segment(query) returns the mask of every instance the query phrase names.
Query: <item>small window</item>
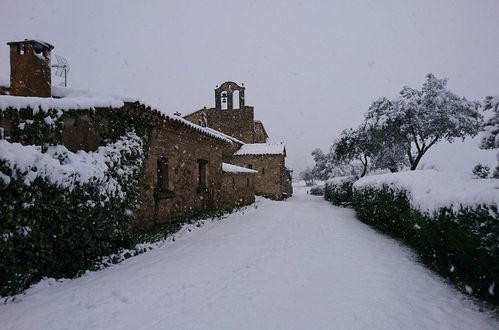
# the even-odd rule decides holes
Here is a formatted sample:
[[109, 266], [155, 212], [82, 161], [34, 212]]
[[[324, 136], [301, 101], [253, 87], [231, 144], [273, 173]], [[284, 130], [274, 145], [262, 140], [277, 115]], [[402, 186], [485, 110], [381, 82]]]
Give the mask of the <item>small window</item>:
[[203, 112], [202, 111], [199, 122], [199, 126], [203, 127], [207, 127], [208, 126], [207, 123], [207, 118], [205, 113]]
[[206, 188], [207, 184], [207, 164], [208, 162], [209, 161], [200, 159], [196, 162], [198, 162], [198, 187], [201, 188]]
[[232, 181], [232, 185], [234, 189], [235, 187], [235, 179], [233, 176]]
[[23, 43], [21, 43], [17, 45], [17, 54], [20, 55], [24, 55], [25, 53], [25, 44]]
[[262, 175], [266, 174], [265, 173], [265, 168], [262, 168]]
[[250, 185], [250, 180], [251, 179], [247, 178], [247, 187], [251, 186]]
[[169, 173], [168, 158], [164, 157], [159, 157], [158, 160], [158, 189], [161, 191], [168, 191], [169, 189]]
[[253, 169], [253, 165], [252, 164], [248, 164], [247, 167], [249, 169]]

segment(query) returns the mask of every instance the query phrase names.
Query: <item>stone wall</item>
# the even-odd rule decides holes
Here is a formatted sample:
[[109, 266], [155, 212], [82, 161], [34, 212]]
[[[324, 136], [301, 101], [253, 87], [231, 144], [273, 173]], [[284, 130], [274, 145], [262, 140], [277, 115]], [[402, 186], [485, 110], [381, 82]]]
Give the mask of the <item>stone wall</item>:
[[286, 167], [285, 167], [283, 171], [281, 173], [281, 190], [283, 193], [283, 197], [290, 197], [293, 195], [292, 178], [292, 170], [291, 170]]
[[201, 114], [204, 112], [206, 114], [207, 126], [231, 136], [246, 143], [253, 143], [254, 139], [254, 107], [246, 106], [240, 109], [223, 110], [214, 108], [200, 110], [186, 116], [184, 118], [193, 123], [198, 125], [201, 118]]
[[76, 115], [70, 113], [63, 115], [64, 128], [62, 134], [62, 143], [71, 151], [76, 152], [77, 150], [94, 151], [101, 145], [103, 138], [103, 134], [107, 133], [109, 122], [105, 115], [106, 110], [96, 112], [84, 111], [76, 112]]
[[266, 143], [268, 139], [268, 136], [262, 122], [258, 121], [255, 121], [254, 124], [254, 132], [255, 130], [254, 138], [254, 142], [252, 143]]
[[273, 199], [280, 200], [288, 196], [284, 194], [283, 185], [283, 173], [286, 169], [284, 163], [284, 155], [238, 155], [233, 157], [232, 162], [234, 164], [242, 167], [251, 168], [259, 172], [255, 175], [255, 190], [256, 194]]
[[222, 194], [220, 202], [223, 207], [231, 207], [252, 204], [255, 200], [255, 174], [247, 173], [222, 173], [222, 183], [221, 188]]
[[[222, 164], [222, 147], [225, 142], [214, 139], [183, 126], [171, 124], [166, 127], [153, 127], [149, 139], [149, 150], [145, 166], [145, 173], [141, 188], [143, 198], [141, 208], [137, 215], [138, 227], [148, 227], [169, 222], [175, 220], [188, 218], [204, 209], [226, 207], [220, 201], [221, 196]], [[166, 163], [163, 176], [167, 177], [167, 184], [161, 182], [159, 176], [160, 158]], [[200, 170], [204, 166], [206, 184], [199, 183]]]

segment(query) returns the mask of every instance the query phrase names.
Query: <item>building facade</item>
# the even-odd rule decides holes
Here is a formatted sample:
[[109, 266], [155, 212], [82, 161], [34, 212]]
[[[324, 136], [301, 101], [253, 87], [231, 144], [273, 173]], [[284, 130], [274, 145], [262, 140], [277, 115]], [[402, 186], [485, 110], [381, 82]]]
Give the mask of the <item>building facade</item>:
[[[286, 167], [285, 162], [286, 153], [284, 144], [268, 144], [268, 135], [262, 122], [254, 119], [254, 107], [245, 105], [245, 87], [229, 81], [223, 83], [215, 89], [215, 108], [204, 108], [187, 115], [183, 118], [192, 122], [221, 132], [238, 141], [225, 154], [224, 161], [244, 167], [256, 170], [255, 186], [256, 194], [278, 200], [284, 199], [292, 195], [291, 171]], [[239, 108], [235, 108], [235, 103], [239, 99]], [[235, 97], [238, 93], [238, 98]]]

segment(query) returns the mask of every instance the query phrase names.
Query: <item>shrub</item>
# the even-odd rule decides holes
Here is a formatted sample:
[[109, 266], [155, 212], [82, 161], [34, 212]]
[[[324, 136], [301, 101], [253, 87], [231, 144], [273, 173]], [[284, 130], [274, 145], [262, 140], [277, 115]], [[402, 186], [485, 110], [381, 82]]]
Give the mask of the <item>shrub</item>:
[[487, 166], [479, 163], [473, 168], [472, 172], [474, 176], [475, 177], [484, 179], [488, 177], [490, 172], [490, 168]]
[[409, 198], [409, 193], [403, 190], [396, 190], [386, 185], [380, 187], [365, 186], [355, 190], [353, 196], [353, 205], [360, 220], [387, 234], [399, 239], [406, 243], [414, 249], [424, 263], [445, 277], [457, 284], [461, 289], [472, 288], [472, 293], [476, 296], [497, 305], [499, 300], [495, 287], [499, 282], [499, 225], [497, 207], [490, 205], [477, 205], [473, 207], [462, 207], [457, 210], [450, 208], [441, 208], [432, 213], [424, 213], [412, 207]]
[[325, 185], [324, 194], [325, 199], [331, 202], [335, 205], [344, 206], [349, 206], [352, 202], [352, 187], [357, 178], [353, 177], [339, 177], [328, 180]]
[[492, 174], [491, 178], [498, 179], [499, 179], [499, 165], [497, 166], [496, 166]]
[[324, 185], [316, 185], [310, 188], [310, 193], [311, 195], [322, 196], [324, 195], [324, 189], [325, 189]]

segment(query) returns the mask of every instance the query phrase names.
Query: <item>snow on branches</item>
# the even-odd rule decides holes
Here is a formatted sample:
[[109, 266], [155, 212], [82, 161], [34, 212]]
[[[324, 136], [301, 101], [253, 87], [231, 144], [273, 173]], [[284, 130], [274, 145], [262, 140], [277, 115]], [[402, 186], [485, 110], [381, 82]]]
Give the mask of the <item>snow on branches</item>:
[[452, 141], [457, 138], [463, 139], [467, 136], [475, 136], [479, 131], [483, 118], [479, 112], [480, 104], [474, 101], [469, 101], [465, 98], [458, 96], [446, 88], [447, 80], [437, 78], [432, 74], [428, 74], [421, 90], [404, 86], [398, 98], [390, 101], [385, 98], [380, 99], [372, 104], [366, 116], [365, 124], [367, 130], [371, 130], [382, 136], [383, 140], [395, 147], [404, 149], [409, 161], [411, 170], [416, 169], [421, 159], [431, 146], [442, 140]]
[[432, 74], [428, 74], [421, 90], [414, 89], [409, 87], [404, 87], [400, 93], [400, 97], [392, 101], [381, 99], [373, 103], [366, 115], [366, 124], [370, 129], [378, 131], [394, 145], [401, 146], [405, 149], [412, 170], [416, 169], [421, 159], [431, 146], [442, 140], [452, 141], [456, 138], [463, 138], [476, 135], [481, 127], [482, 117], [479, 113], [480, 103], [473, 101], [469, 101], [465, 98], [458, 96], [446, 88], [447, 80], [437, 78]]
[[[481, 149], [499, 149], [499, 95], [495, 97], [487, 97], [484, 102], [484, 110], [491, 110], [495, 113], [484, 123], [483, 129], [484, 133], [480, 145]], [[498, 151], [497, 156], [499, 162], [499, 153]]]
[[[416, 89], [409, 87], [403, 87], [398, 98], [391, 100], [384, 97], [373, 102], [365, 115], [365, 120], [358, 128], [344, 130], [336, 140], [331, 148], [330, 155], [333, 164], [341, 164], [354, 162], [360, 163], [362, 168], [359, 176], [364, 176], [369, 170], [378, 169], [386, 169], [395, 172], [408, 165], [411, 170], [415, 170], [426, 152], [434, 145], [442, 140], [452, 141], [457, 138], [464, 138], [468, 136], [474, 136], [479, 132], [484, 118], [479, 112], [480, 103], [468, 100], [453, 93], [446, 88], [447, 80], [437, 78], [432, 74], [428, 74], [421, 89]], [[499, 115], [489, 122], [488, 135], [484, 138], [483, 146], [499, 145]], [[491, 107], [495, 107], [497, 114], [497, 104], [499, 96]]]

